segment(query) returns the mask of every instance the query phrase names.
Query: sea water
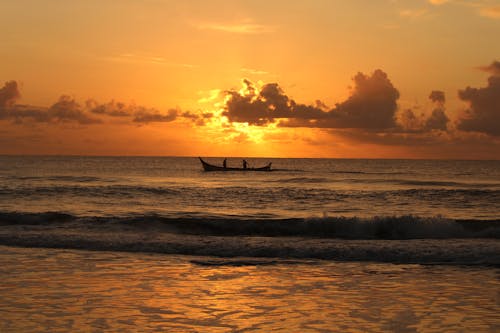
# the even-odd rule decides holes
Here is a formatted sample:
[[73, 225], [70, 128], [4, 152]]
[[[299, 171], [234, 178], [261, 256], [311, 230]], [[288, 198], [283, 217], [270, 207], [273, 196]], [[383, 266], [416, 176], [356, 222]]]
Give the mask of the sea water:
[[[203, 172], [198, 158], [162, 157], [82, 157], [0, 156], [0, 301], [0, 332], [77, 331], [168, 331], [191, 332], [276, 331], [290, 332], [371, 331], [375, 332], [460, 331], [494, 332], [499, 330], [500, 295], [499, 286], [500, 248], [500, 161], [359, 160], [327, 159], [247, 159], [252, 168], [273, 162], [272, 172]], [[228, 158], [228, 166], [240, 166], [241, 158]], [[224, 158], [206, 158], [209, 163], [220, 164]]]
[[[31, 157], [0, 156], [0, 211], [25, 213], [62, 212], [78, 216], [100, 216], [113, 217], [159, 215], [166, 217], [194, 217], [274, 219], [334, 216], [364, 217], [409, 215], [430, 217], [439, 216], [456, 219], [490, 220], [500, 218], [500, 161], [376, 160], [316, 159], [246, 159], [253, 168], [272, 162], [273, 172], [203, 172], [198, 158], [164, 157]], [[229, 158], [227, 166], [241, 166], [241, 158]], [[208, 162], [221, 165], [223, 158], [206, 158]]]
[[249, 258], [229, 259], [139, 253], [18, 248], [0, 246], [0, 276], [0, 332], [281, 332], [497, 332], [500, 328], [499, 301], [500, 282], [498, 269], [481, 267], [340, 262], [313, 260], [257, 260]]

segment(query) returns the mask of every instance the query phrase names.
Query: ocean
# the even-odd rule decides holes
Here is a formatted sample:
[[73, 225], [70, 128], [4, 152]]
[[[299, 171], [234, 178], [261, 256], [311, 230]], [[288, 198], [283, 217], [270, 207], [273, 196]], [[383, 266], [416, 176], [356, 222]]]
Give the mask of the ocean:
[[[0, 158], [0, 211], [5, 212], [32, 213], [55, 212], [88, 217], [123, 217], [156, 215], [168, 218], [204, 218], [244, 220], [251, 219], [323, 218], [340, 216], [366, 218], [377, 216], [400, 216], [437, 217], [485, 221], [498, 219], [500, 210], [500, 161], [369, 160], [317, 159], [248, 159], [250, 166], [259, 166], [273, 162], [273, 172], [203, 172], [198, 158], [164, 157], [26, 157], [4, 156]], [[229, 159], [228, 166], [241, 166], [241, 159]], [[222, 158], [207, 158], [210, 163], [222, 165]]]
[[[0, 156], [0, 292], [0, 332], [77, 331], [147, 331], [164, 330], [184, 332], [289, 331], [303, 332], [362, 331], [385, 332], [456, 331], [495, 332], [500, 328], [500, 161], [475, 161], [247, 158], [250, 168], [273, 163], [271, 172], [204, 172], [197, 157], [122, 157]], [[242, 158], [228, 158], [228, 166], [241, 166]], [[223, 165], [221, 158], [204, 158], [209, 163]]]

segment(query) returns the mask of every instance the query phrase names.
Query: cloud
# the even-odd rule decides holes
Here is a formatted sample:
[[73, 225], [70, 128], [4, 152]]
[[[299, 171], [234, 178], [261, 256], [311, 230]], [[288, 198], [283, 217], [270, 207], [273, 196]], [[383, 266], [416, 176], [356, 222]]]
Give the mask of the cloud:
[[207, 120], [212, 118], [213, 114], [208, 112], [204, 112], [200, 114], [187, 111], [182, 112], [177, 109], [169, 109], [166, 114], [154, 109], [147, 109], [142, 107], [138, 107], [134, 114], [133, 122], [138, 123], [165, 122], [171, 122], [176, 120], [180, 118], [188, 119], [192, 121], [199, 126], [203, 126]]
[[399, 92], [394, 86], [386, 73], [381, 70], [376, 70], [371, 74], [358, 73], [353, 79], [353, 85], [350, 96], [344, 101], [330, 108], [320, 101], [310, 105], [298, 103], [287, 95], [276, 82], [263, 85], [260, 89], [247, 79], [243, 80], [243, 89], [229, 91], [223, 114], [232, 123], [245, 123], [256, 126], [266, 126], [270, 124], [284, 128], [320, 128], [351, 139], [356, 137], [358, 141], [368, 141], [373, 140], [378, 143], [393, 144], [400, 140], [401, 144], [428, 144], [442, 140], [443, 135], [447, 133], [449, 120], [445, 110], [445, 92], [435, 90], [430, 93], [429, 98], [435, 105], [430, 115], [415, 113], [413, 109], [399, 110], [398, 106]]
[[426, 121], [425, 125], [425, 129], [430, 130], [441, 130], [446, 131], [449, 120], [444, 110], [445, 109], [437, 108], [432, 111], [432, 113], [430, 116]]
[[395, 115], [399, 93], [383, 71], [377, 69], [371, 76], [359, 72], [354, 78], [354, 87], [349, 98], [328, 111], [323, 103], [316, 101], [316, 105], [301, 104], [288, 97], [277, 83], [266, 84], [258, 91], [251, 81], [245, 79], [243, 92], [232, 90], [227, 92], [228, 96], [223, 114], [231, 122], [245, 122], [251, 125], [263, 126], [281, 119], [279, 126], [287, 127], [353, 128], [380, 129], [396, 127]]
[[202, 112], [201, 114], [197, 113], [192, 113], [188, 111], [186, 111], [182, 113], [181, 112], [180, 117], [184, 118], [189, 119], [193, 122], [198, 126], [205, 126], [208, 121], [214, 117], [214, 114], [210, 112]]
[[435, 90], [430, 93], [429, 98], [432, 101], [439, 104], [444, 104], [445, 100], [445, 96], [444, 92]]
[[420, 133], [423, 131], [424, 123], [424, 115], [416, 115], [412, 109], [406, 109], [399, 112], [398, 117], [398, 123], [400, 127], [397, 132], [414, 133]]
[[319, 108], [311, 105], [298, 104], [292, 99], [288, 97], [277, 83], [272, 83], [266, 84], [258, 91], [251, 81], [244, 79], [243, 81], [244, 87], [243, 92], [232, 90], [227, 92], [228, 98], [226, 102], [225, 109], [222, 115], [227, 117], [230, 122], [235, 122], [246, 123], [253, 125], [263, 126], [273, 122], [277, 119], [288, 118], [296, 118], [305, 119], [323, 117], [327, 114]]
[[170, 109], [167, 113], [163, 113], [153, 108], [119, 102], [113, 100], [107, 103], [99, 103], [92, 99], [87, 100], [83, 105], [79, 103], [73, 98], [63, 94], [54, 104], [49, 107], [44, 107], [15, 104], [20, 95], [17, 82], [15, 81], [8, 81], [0, 91], [0, 120], [10, 120], [18, 124], [26, 122], [53, 123], [66, 123], [71, 122], [86, 125], [103, 123], [106, 117], [118, 118], [122, 118], [131, 123], [171, 122], [179, 118], [188, 118], [201, 125], [213, 115], [209, 113], [203, 113], [199, 115], [186, 112], [181, 114], [179, 110], [175, 109]]
[[47, 108], [41, 108], [32, 106], [22, 105], [14, 105], [5, 109], [0, 109], [0, 120], [11, 120], [18, 124], [22, 123], [26, 120], [29, 120], [37, 122], [50, 122], [50, 117], [48, 113]]
[[445, 104], [445, 93], [442, 91], [433, 90], [429, 95], [429, 99], [436, 104], [436, 108], [432, 112], [429, 118], [426, 120], [424, 129], [429, 130], [443, 130], [443, 131], [447, 130], [447, 125], [450, 119], [446, 116], [444, 104]]
[[488, 78], [488, 83], [486, 87], [478, 88], [467, 87], [463, 90], [459, 90], [459, 98], [469, 104], [469, 108], [467, 109], [465, 118], [460, 119], [456, 127], [463, 131], [472, 131], [479, 132], [495, 136], [500, 136], [500, 76], [498, 72], [499, 68], [499, 62], [495, 61], [490, 66], [484, 67], [493, 75]]
[[431, 146], [447, 140], [446, 136], [441, 135], [444, 132], [417, 132], [413, 133], [405, 132], [407, 133], [389, 132], [372, 132], [360, 130], [342, 130], [344, 131], [332, 133], [357, 142], [393, 146]]
[[76, 102], [74, 98], [64, 95], [59, 98], [59, 100], [50, 107], [47, 112], [50, 120], [53, 121], [65, 122], [74, 121], [81, 124], [90, 124], [101, 123], [102, 121], [98, 119], [91, 117], [81, 108], [80, 104]]
[[380, 129], [392, 128], [396, 126], [395, 117], [395, 113], [397, 110], [397, 101], [399, 97], [399, 91], [393, 86], [386, 73], [379, 69], [370, 76], [359, 72], [354, 78], [354, 87], [350, 97], [346, 101], [336, 105], [336, 107], [330, 111], [328, 119], [321, 120], [330, 124], [334, 128], [357, 128]]
[[478, 69], [482, 70], [491, 74], [494, 76], [500, 76], [500, 61], [493, 61], [490, 65], [486, 66], [479, 66]]
[[100, 104], [94, 100], [90, 99], [86, 101], [86, 108], [92, 113], [99, 115], [107, 115], [113, 117], [127, 117], [131, 116], [134, 112], [135, 107], [131, 107], [121, 102], [116, 102], [113, 100], [108, 103], [104, 104]]
[[179, 112], [175, 109], [170, 109], [167, 114], [163, 114], [156, 111], [142, 110], [136, 113], [134, 118], [133, 121], [137, 123], [163, 122], [169, 122], [174, 121], [177, 117]]
[[16, 102], [16, 100], [20, 98], [20, 94], [17, 82], [15, 81], [9, 81], [4, 84], [4, 85], [5, 86], [0, 89], [0, 108], [12, 105]]
[[80, 124], [93, 124], [102, 122], [99, 119], [91, 117], [74, 99], [69, 96], [64, 95], [59, 98], [59, 100], [48, 108], [25, 105], [18, 105], [14, 103], [20, 95], [18, 90], [16, 81], [10, 81], [0, 91], [0, 95], [2, 99], [2, 103], [0, 106], [0, 119], [12, 120], [16, 123], [22, 123], [27, 120], [38, 122], [76, 122]]
[[496, 19], [500, 19], [500, 5], [495, 6], [485, 7], [484, 7], [480, 9], [479, 13], [481, 16]]

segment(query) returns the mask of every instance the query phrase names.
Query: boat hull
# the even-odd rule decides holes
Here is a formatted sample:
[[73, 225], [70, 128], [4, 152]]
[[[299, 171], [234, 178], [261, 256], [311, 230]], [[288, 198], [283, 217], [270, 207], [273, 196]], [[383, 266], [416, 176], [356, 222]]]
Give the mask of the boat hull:
[[203, 160], [203, 159], [199, 158], [202, 164], [204, 171], [271, 171], [271, 163], [263, 167], [255, 168], [242, 168], [228, 167], [216, 166], [208, 163]]

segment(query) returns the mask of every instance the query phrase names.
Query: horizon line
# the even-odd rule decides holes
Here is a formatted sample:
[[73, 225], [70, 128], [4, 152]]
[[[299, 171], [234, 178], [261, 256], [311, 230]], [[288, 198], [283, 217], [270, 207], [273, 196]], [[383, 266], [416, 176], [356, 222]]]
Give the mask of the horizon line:
[[257, 156], [235, 156], [223, 155], [219, 156], [197, 155], [139, 155], [141, 154], [133, 155], [117, 155], [95, 154], [19, 154], [4, 154], [0, 153], [0, 157], [92, 157], [132, 158], [197, 158], [201, 157], [206, 158], [226, 158], [239, 159], [243, 158], [266, 159], [321, 159], [344, 160], [405, 160], [412, 161], [410, 160], [433, 161], [488, 161], [499, 162], [500, 159], [483, 159], [479, 158], [475, 159], [457, 158], [419, 158], [403, 157], [399, 158], [395, 157], [380, 157], [376, 158], [372, 157], [301, 157]]

